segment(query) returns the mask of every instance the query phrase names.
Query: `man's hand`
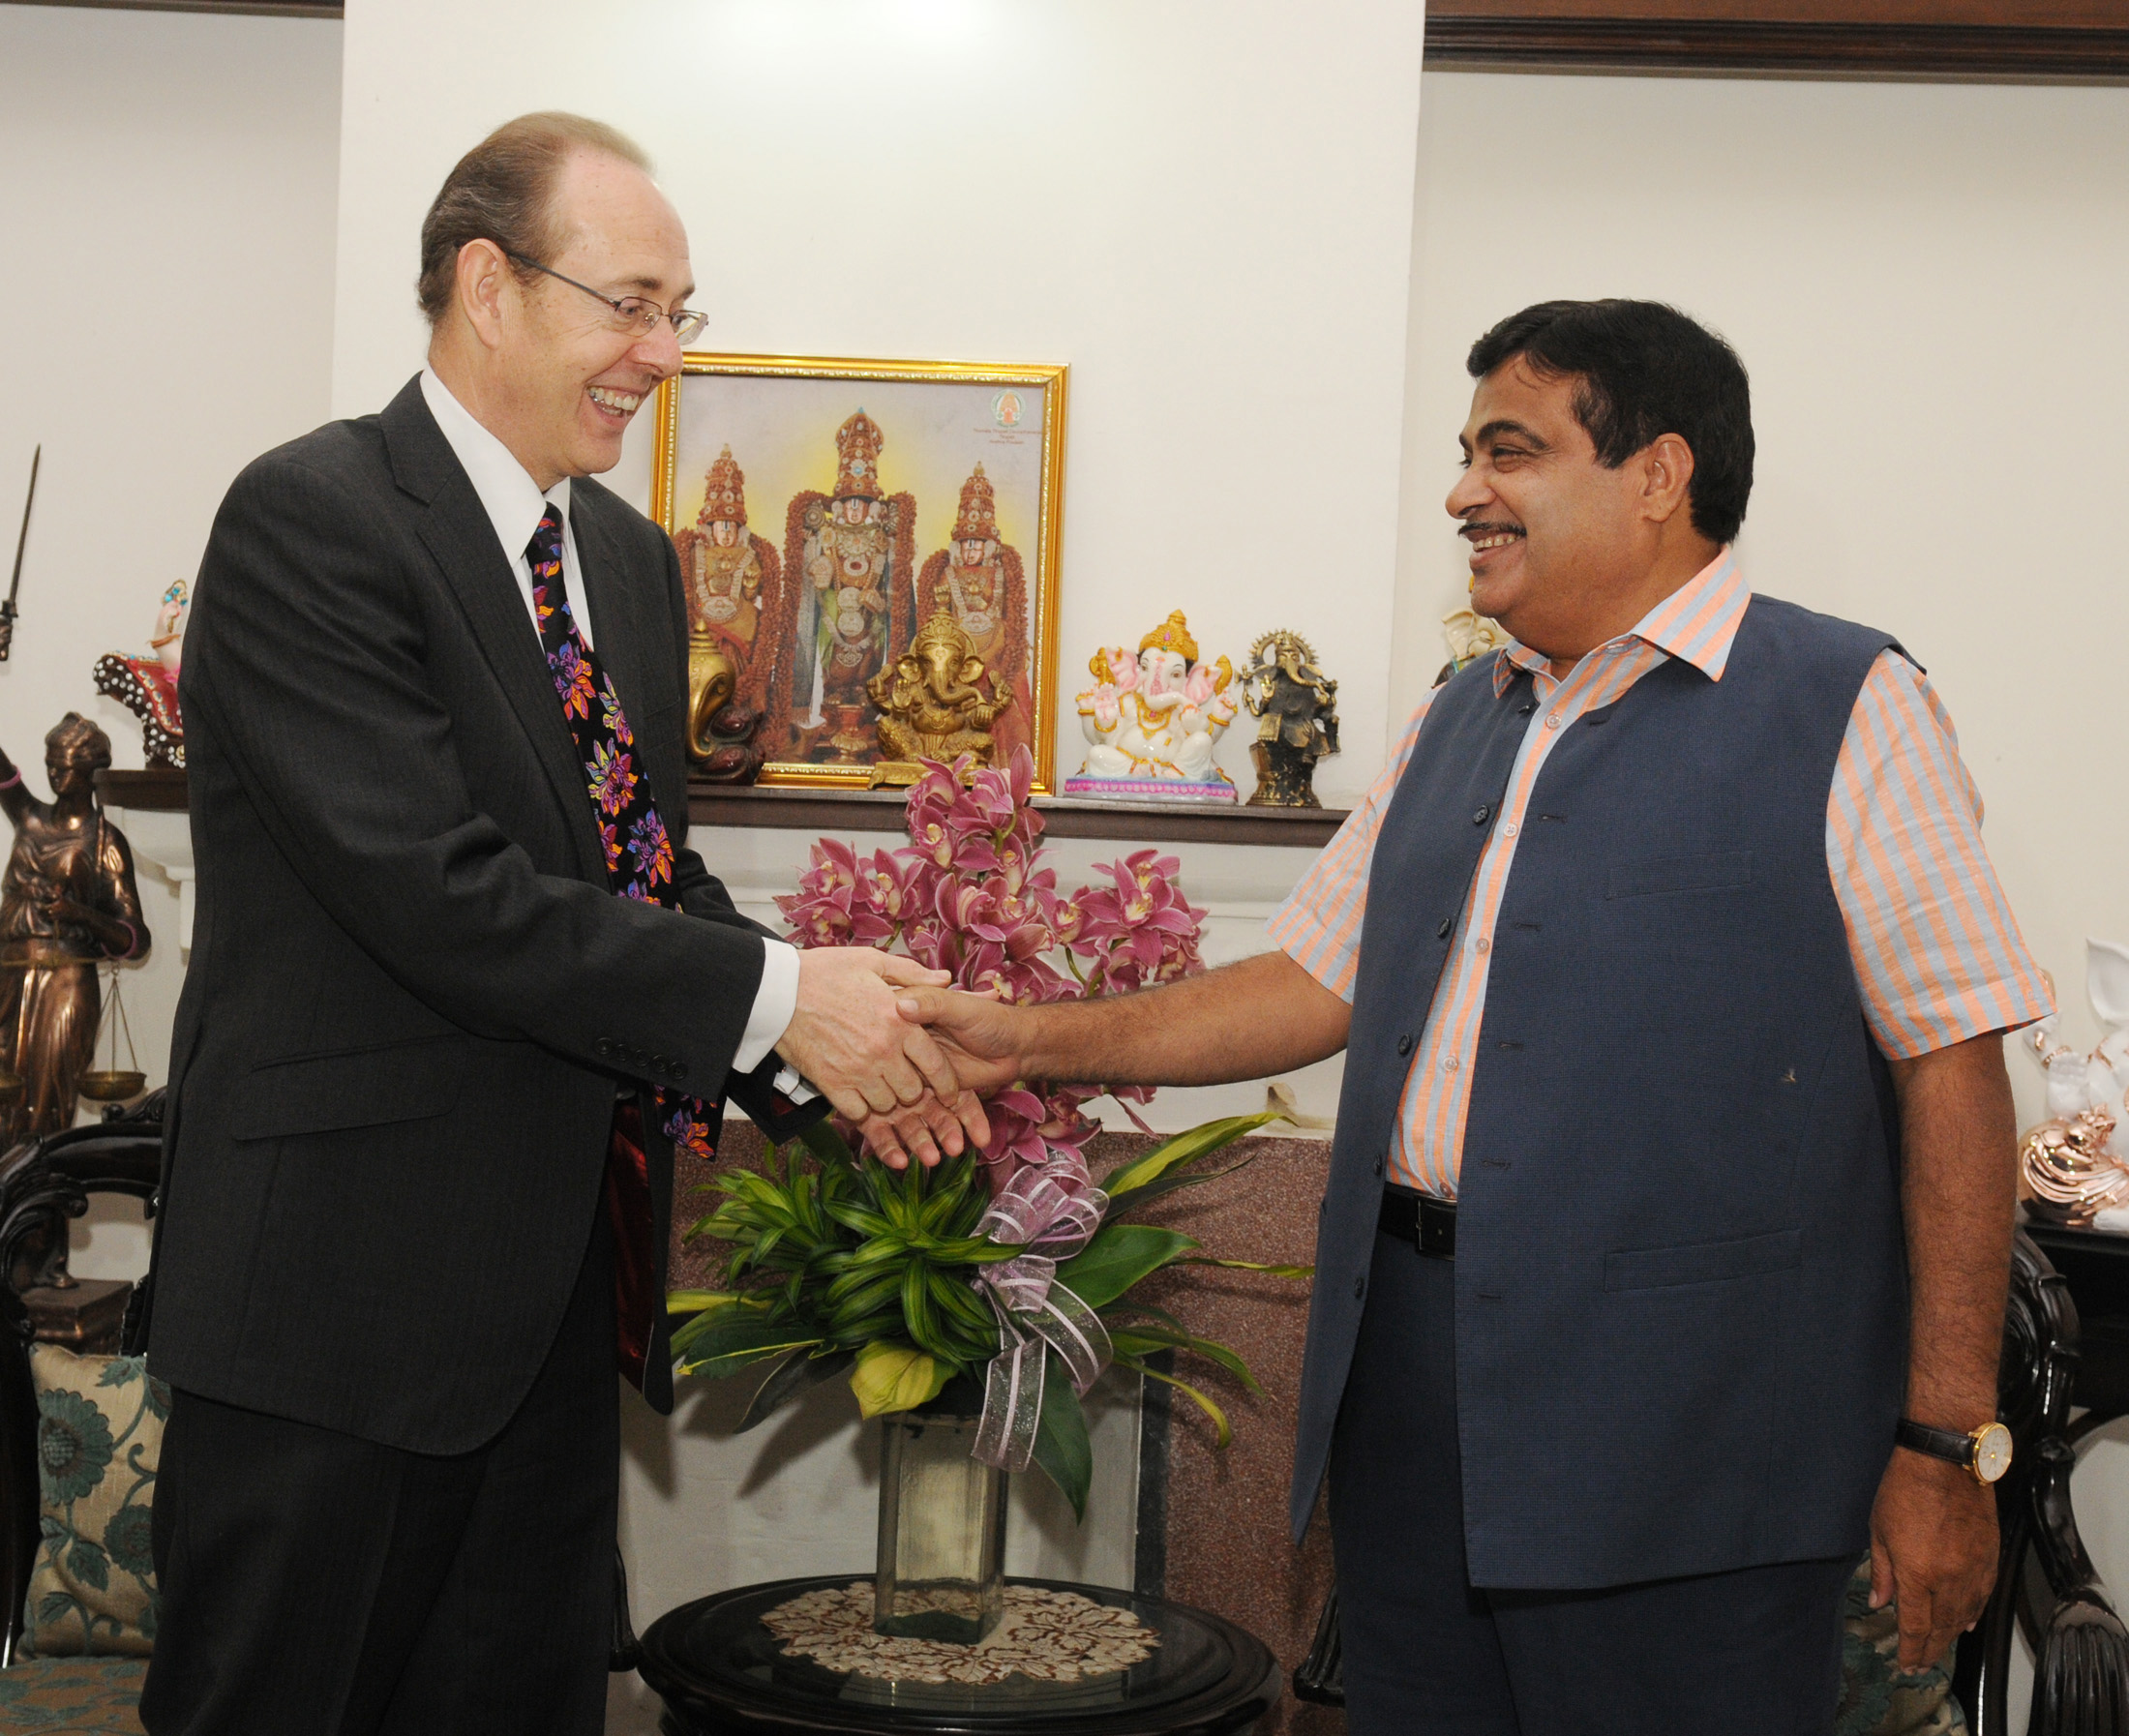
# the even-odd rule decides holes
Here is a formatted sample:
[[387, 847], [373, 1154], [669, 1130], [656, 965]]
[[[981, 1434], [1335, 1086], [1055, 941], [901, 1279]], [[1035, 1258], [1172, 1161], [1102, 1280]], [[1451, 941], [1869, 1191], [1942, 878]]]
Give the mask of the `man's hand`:
[[932, 987], [915, 987], [900, 994], [896, 1002], [903, 1019], [928, 1027], [949, 1056], [957, 1080], [975, 1092], [992, 1093], [1028, 1075], [1027, 1052], [1032, 1036], [1032, 1017], [1026, 1009], [962, 991]]
[[896, 988], [935, 988], [951, 979], [945, 973], [928, 971], [908, 959], [862, 946], [801, 950], [796, 1006], [790, 1025], [776, 1046], [777, 1052], [826, 1095], [837, 1111], [860, 1125], [868, 1141], [887, 1162], [906, 1161], [903, 1140], [915, 1141], [927, 1163], [939, 1160], [934, 1140], [955, 1154], [969, 1138], [981, 1145], [989, 1136], [987, 1119], [937, 1042], [921, 1027], [903, 1020], [896, 1003]]
[[1897, 1601], [1900, 1637], [1899, 1661], [1903, 1671], [1916, 1672], [1934, 1662], [1979, 1619], [1994, 1581], [1999, 1555], [1994, 1490], [1979, 1482], [1965, 1468], [1904, 1449], [1895, 1449], [1879, 1486], [1872, 1517], [1872, 1605]]

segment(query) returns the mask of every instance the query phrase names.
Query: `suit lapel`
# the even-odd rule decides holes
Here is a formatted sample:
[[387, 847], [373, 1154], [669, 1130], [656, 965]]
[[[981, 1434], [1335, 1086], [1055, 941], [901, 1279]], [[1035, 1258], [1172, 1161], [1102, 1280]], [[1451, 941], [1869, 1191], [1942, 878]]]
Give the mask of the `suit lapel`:
[[502, 553], [487, 512], [421, 397], [418, 376], [385, 408], [381, 420], [396, 482], [427, 506], [417, 530], [454, 593], [492, 670], [564, 811], [584, 877], [604, 883], [604, 862], [584, 773], [510, 560]]

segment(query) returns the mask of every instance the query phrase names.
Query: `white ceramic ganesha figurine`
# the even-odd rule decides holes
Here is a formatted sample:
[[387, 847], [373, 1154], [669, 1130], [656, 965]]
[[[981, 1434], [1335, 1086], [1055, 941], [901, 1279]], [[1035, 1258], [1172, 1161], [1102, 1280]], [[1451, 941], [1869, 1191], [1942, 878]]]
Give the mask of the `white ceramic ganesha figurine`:
[[2059, 1015], [2051, 1015], [2031, 1028], [2028, 1039], [2047, 1075], [2049, 1119], [2021, 1138], [2021, 1193], [2036, 1216], [2119, 1234], [2129, 1234], [2129, 945], [2087, 940], [2087, 994], [2105, 1035], [2090, 1055], [2082, 1054], [2059, 1040]]
[[[1143, 640], [1136, 658], [1123, 645], [1106, 647], [1089, 661], [1098, 685], [1078, 696], [1077, 707], [1089, 750], [1081, 774], [1065, 781], [1065, 793], [1186, 795], [1193, 799], [1235, 799], [1233, 783], [1213, 763], [1215, 742], [1237, 714], [1241, 697], [1229, 659], [1223, 655], [1210, 663], [1201, 661], [1183, 612], [1177, 611]], [[1167, 785], [1161, 790], [1120, 790], [1117, 785]]]

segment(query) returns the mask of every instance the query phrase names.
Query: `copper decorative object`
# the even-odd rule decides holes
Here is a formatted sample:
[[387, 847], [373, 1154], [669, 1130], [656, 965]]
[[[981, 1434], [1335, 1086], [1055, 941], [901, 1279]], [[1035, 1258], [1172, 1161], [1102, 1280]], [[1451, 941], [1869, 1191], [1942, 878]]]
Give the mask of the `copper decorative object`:
[[1254, 643], [1241, 683], [1246, 708], [1260, 721], [1251, 752], [1259, 782], [1246, 806], [1315, 808], [1321, 806], [1312, 789], [1313, 769], [1320, 759], [1338, 752], [1335, 681], [1322, 674], [1307, 642], [1292, 632], [1274, 629]]
[[93, 773], [111, 764], [111, 744], [102, 729], [71, 711], [46, 736], [46, 769], [54, 799], [41, 802], [27, 792], [15, 767], [0, 753], [0, 804], [16, 830], [13, 850], [0, 882], [0, 1064], [18, 1078], [21, 1095], [0, 1108], [0, 1149], [72, 1124], [84, 1074], [90, 1073], [100, 1014], [99, 964], [143, 956], [149, 947], [129, 845], [96, 803]]

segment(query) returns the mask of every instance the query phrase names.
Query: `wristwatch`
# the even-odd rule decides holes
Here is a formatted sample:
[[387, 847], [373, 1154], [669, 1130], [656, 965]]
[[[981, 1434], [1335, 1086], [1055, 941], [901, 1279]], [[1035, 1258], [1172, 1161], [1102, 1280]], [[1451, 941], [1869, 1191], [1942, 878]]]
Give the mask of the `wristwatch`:
[[2014, 1445], [2009, 1430], [2001, 1423], [1994, 1421], [1966, 1434], [1935, 1428], [1903, 1417], [1896, 1426], [1896, 1445], [1949, 1461], [1970, 1470], [1976, 1480], [1986, 1485], [1995, 1483], [2009, 1469]]

